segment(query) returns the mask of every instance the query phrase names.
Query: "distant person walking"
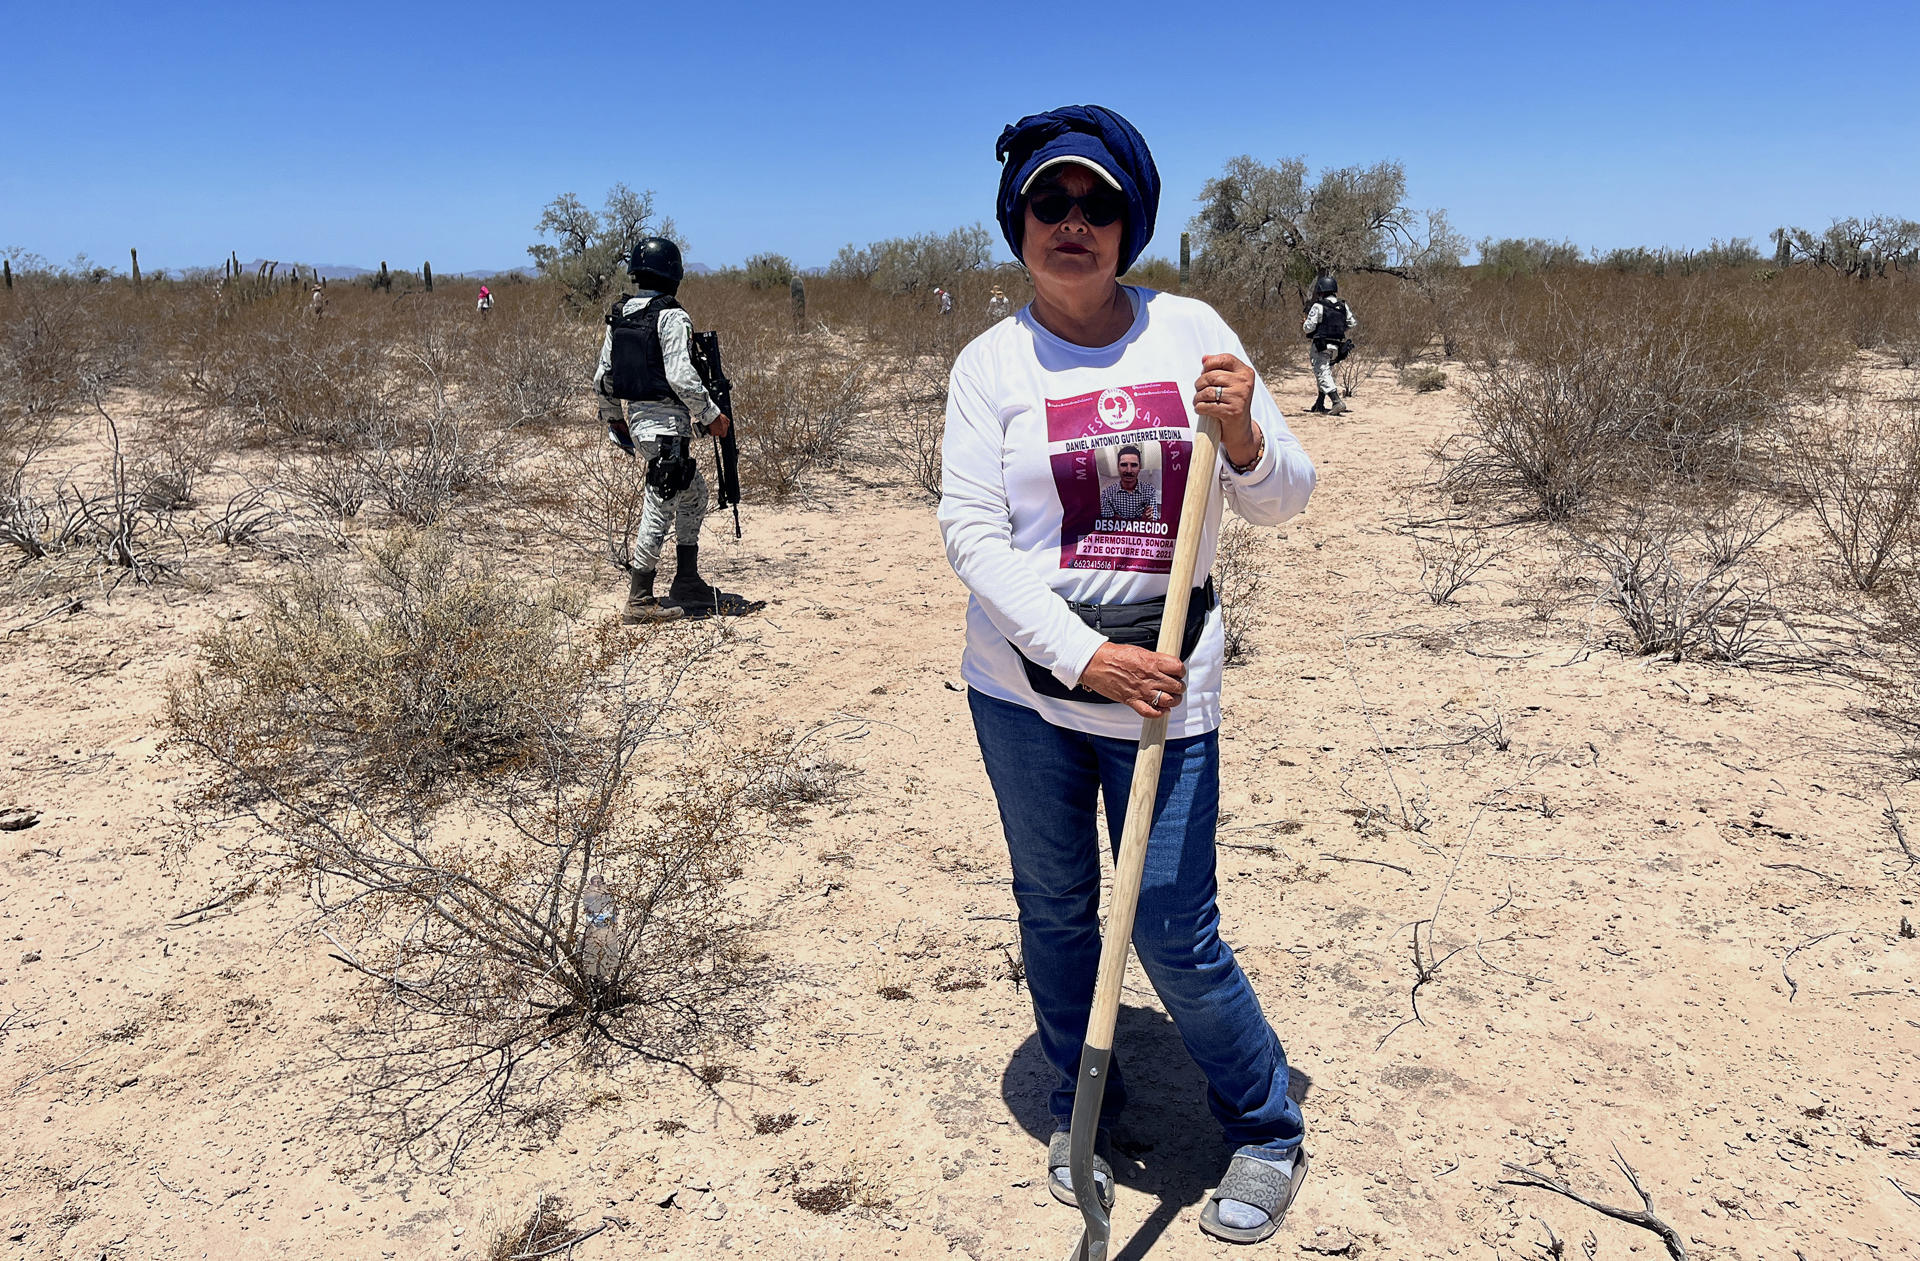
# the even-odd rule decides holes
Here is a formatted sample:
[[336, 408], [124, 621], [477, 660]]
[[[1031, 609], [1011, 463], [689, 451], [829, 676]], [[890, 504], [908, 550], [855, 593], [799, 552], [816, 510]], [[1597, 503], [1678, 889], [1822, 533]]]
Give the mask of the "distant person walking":
[[[685, 272], [678, 247], [662, 237], [646, 237], [634, 246], [626, 266], [639, 292], [616, 299], [610, 310], [594, 382], [609, 438], [630, 455], [646, 461], [643, 515], [633, 538], [629, 593], [622, 621], [630, 624], [718, 614], [735, 615], [754, 611], [762, 605], [707, 585], [698, 572], [699, 534], [708, 507], [708, 489], [692, 447], [694, 432], [722, 438], [732, 424], [710, 395], [692, 360], [692, 319], [674, 296]], [[670, 523], [677, 534], [677, 568], [665, 602], [654, 594], [657, 567]]]
[[324, 317], [326, 305], [326, 299], [323, 287], [316, 283], [311, 291], [308, 307], [310, 313], [316, 320]]
[[1307, 307], [1302, 331], [1312, 342], [1310, 358], [1319, 394], [1310, 411], [1343, 415], [1348, 409], [1331, 369], [1353, 349], [1348, 336], [1360, 323], [1350, 305], [1337, 296], [1337, 280], [1331, 275], [1320, 275], [1314, 282], [1314, 299]]
[[487, 286], [482, 285], [479, 290], [476, 306], [477, 311], [482, 317], [486, 316], [493, 306], [493, 296]]
[[1006, 318], [1010, 313], [1010, 301], [999, 286], [993, 286], [987, 306], [987, 312], [989, 319], [996, 321]]
[[946, 316], [952, 312], [953, 300], [951, 293], [942, 287], [936, 287], [934, 294], [937, 300], [939, 313]]

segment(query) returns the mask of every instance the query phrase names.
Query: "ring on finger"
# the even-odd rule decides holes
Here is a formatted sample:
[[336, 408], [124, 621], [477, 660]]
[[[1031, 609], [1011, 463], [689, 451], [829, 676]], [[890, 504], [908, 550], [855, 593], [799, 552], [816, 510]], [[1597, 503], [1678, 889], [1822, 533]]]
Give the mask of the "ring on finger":
[[1161, 703], [1163, 695], [1162, 691], [1157, 690], [1154, 695], [1151, 707], [1155, 709], [1161, 708]]
[[1219, 385], [1215, 386], [1216, 395], [1215, 402], [1218, 403], [1222, 400], [1223, 394], [1223, 387]]

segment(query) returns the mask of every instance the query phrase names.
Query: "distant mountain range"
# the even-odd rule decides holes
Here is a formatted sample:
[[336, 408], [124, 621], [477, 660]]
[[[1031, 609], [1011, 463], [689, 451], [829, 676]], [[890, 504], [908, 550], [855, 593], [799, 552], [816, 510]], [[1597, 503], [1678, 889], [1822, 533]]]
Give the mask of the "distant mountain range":
[[[302, 272], [315, 272], [327, 279], [350, 280], [377, 272], [377, 268], [332, 263], [314, 264], [299, 262]], [[457, 278], [481, 278], [512, 273], [533, 274], [534, 268], [524, 265], [486, 269], [470, 269], [454, 272], [435, 271], [436, 277]], [[698, 262], [686, 264], [688, 274], [704, 275], [716, 270], [710, 266]], [[256, 271], [265, 260], [257, 258], [242, 265], [248, 273]], [[283, 269], [292, 264], [282, 262]]]
[[[314, 264], [299, 262], [299, 266], [303, 273], [314, 272], [327, 279], [350, 280], [377, 272], [378, 268], [330, 263]], [[533, 268], [524, 266], [484, 269], [471, 269], [445, 272], [436, 270], [436, 277], [457, 278], [480, 278], [516, 272], [531, 274]], [[247, 273], [255, 272], [266, 260], [255, 259], [242, 265]], [[293, 264], [282, 261], [282, 271]]]

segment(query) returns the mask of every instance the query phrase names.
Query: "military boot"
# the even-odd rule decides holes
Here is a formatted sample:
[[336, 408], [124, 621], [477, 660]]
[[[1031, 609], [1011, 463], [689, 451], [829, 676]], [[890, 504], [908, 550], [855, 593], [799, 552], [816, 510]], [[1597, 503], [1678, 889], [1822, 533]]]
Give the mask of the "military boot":
[[1328, 410], [1329, 414], [1337, 415], [1346, 413], [1349, 409], [1343, 398], [1341, 391], [1336, 389], [1328, 393]]
[[698, 572], [698, 545], [676, 545], [676, 571], [668, 592], [668, 599], [690, 612], [712, 606], [713, 598], [712, 590]]
[[630, 572], [629, 594], [622, 616], [622, 624], [633, 625], [651, 622], [674, 620], [684, 615], [682, 609], [660, 604], [654, 593], [655, 571]]
[[1316, 401], [1308, 410], [1314, 413], [1323, 413], [1327, 411], [1326, 401], [1327, 397], [1326, 391], [1322, 390], [1317, 393]]
[[750, 600], [737, 594], [724, 592], [708, 583], [698, 572], [698, 545], [678, 545], [677, 550], [677, 571], [666, 598], [687, 616], [697, 618], [712, 616], [739, 616], [758, 611], [766, 605], [764, 601]]

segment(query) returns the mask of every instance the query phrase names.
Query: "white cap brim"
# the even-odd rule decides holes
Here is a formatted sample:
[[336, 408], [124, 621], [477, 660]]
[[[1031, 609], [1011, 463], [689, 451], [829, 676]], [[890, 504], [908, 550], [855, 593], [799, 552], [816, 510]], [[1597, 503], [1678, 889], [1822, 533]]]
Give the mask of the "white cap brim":
[[1072, 164], [1084, 167], [1097, 175], [1114, 191], [1123, 191], [1121, 184], [1115, 176], [1093, 160], [1081, 156], [1069, 155], [1049, 160], [1036, 168], [1019, 190], [1020, 195], [1025, 196], [1039, 180], [1044, 173], [1064, 164]]

